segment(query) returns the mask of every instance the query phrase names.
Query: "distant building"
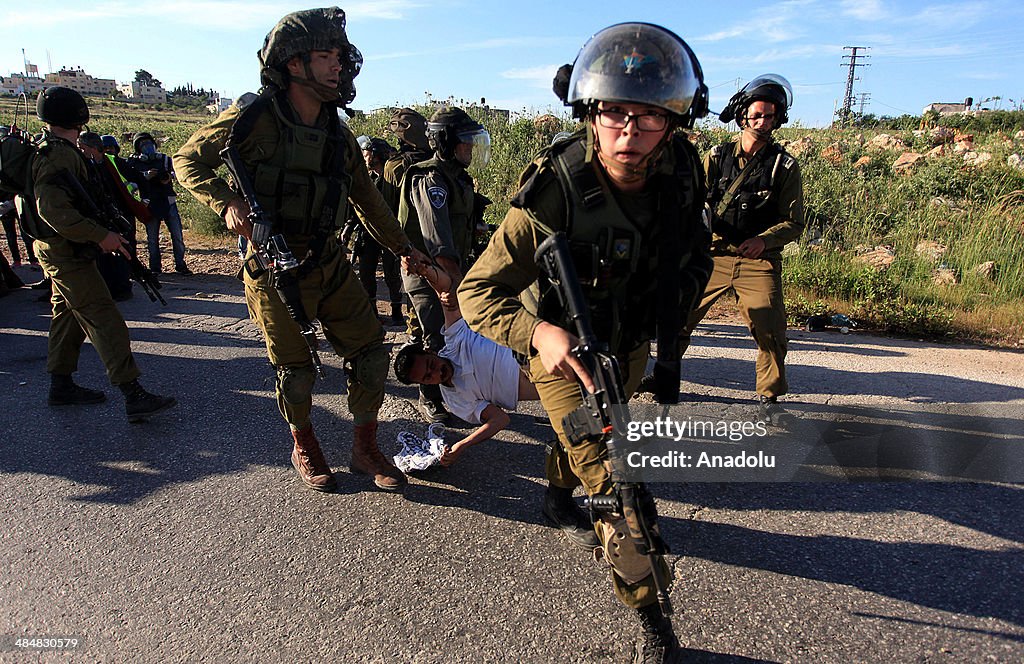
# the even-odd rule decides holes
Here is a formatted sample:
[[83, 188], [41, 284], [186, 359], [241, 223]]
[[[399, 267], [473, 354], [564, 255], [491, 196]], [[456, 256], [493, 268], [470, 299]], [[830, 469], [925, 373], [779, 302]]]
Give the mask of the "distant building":
[[118, 88], [127, 100], [143, 103], [165, 103], [167, 100], [167, 91], [161, 86], [150, 86], [138, 81], [133, 81], [130, 83], [123, 84]]
[[0, 76], [0, 94], [9, 94], [14, 95], [23, 93], [31, 95], [43, 89], [45, 81], [37, 76], [26, 76], [20, 73], [14, 73], [9, 76], [5, 77]]
[[219, 114], [231, 106], [233, 99], [225, 97], [217, 97], [214, 102], [206, 106], [206, 109], [212, 114]]
[[75, 90], [84, 96], [96, 96], [109, 97], [117, 91], [117, 83], [112, 79], [99, 79], [87, 74], [82, 68], [72, 69], [63, 68], [55, 73], [48, 73], [44, 80], [44, 87], [62, 86]]
[[933, 111], [938, 113], [941, 116], [960, 114], [970, 111], [973, 104], [973, 98], [967, 97], [963, 103], [933, 103], [926, 106], [922, 112], [923, 115]]

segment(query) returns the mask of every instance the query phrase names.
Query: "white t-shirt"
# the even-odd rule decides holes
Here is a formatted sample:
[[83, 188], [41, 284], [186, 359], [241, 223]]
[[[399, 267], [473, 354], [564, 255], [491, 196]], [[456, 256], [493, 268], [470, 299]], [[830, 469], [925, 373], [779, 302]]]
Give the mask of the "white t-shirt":
[[517, 407], [520, 369], [510, 350], [470, 330], [464, 319], [460, 319], [453, 326], [442, 328], [446, 346], [437, 355], [453, 363], [452, 387], [440, 385], [445, 404], [453, 414], [472, 424], [480, 424], [482, 411], [491, 403], [508, 412], [514, 411]]

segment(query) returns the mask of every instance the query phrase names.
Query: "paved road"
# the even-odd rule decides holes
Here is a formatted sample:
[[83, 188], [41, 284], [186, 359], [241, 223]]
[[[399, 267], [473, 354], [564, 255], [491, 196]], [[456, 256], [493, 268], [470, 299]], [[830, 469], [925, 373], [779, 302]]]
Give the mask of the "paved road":
[[[543, 488], [543, 443], [552, 432], [537, 422], [534, 403], [513, 417], [511, 430], [470, 452], [460, 466], [415, 477], [403, 495], [386, 495], [346, 470], [351, 437], [338, 358], [327, 359], [329, 381], [318, 385], [313, 419], [340, 481], [341, 492], [327, 496], [301, 489], [288, 462], [289, 436], [276, 411], [271, 374], [259, 337], [248, 321], [239, 285], [228, 278], [168, 276], [166, 309], [137, 297], [123, 306], [146, 387], [178, 396], [179, 407], [160, 420], [129, 426], [120, 397], [110, 386], [106, 405], [55, 410], [45, 406], [47, 306], [22, 290], [0, 301], [0, 389], [4, 428], [0, 450], [0, 494], [6, 507], [0, 553], [0, 636], [77, 635], [83, 640], [71, 661], [627, 662], [638, 626], [612, 595], [603, 570], [542, 524], [537, 504]], [[1020, 484], [958, 482], [665, 484], [656, 486], [664, 531], [674, 550], [676, 629], [695, 662], [757, 662], [1022, 661], [1024, 651], [1024, 495]], [[974, 446], [1019, 444], [1024, 408], [1022, 354], [870, 337], [791, 332], [791, 400], [816, 413], [844, 413], [853, 422], [885, 420], [888, 436], [911, 437], [920, 445], [940, 436]], [[753, 390], [753, 346], [740, 326], [712, 321], [695, 340], [684, 369], [683, 391], [691, 400], [739, 405]], [[424, 430], [410, 403], [413, 389], [390, 383], [380, 435], [392, 452], [399, 430]], [[84, 385], [107, 385], [95, 352], [86, 347], [78, 377]], [[66, 661], [67, 656], [6, 650], [0, 661]]]

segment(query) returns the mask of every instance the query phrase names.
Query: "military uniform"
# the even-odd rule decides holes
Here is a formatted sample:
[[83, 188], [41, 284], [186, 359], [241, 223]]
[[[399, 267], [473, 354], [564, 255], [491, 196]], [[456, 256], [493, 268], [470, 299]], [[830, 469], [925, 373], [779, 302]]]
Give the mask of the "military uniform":
[[[400, 229], [369, 176], [354, 134], [340, 122], [331, 129], [334, 107], [325, 104], [314, 128], [297, 123], [288, 100], [280, 93], [261, 109], [249, 132], [236, 146], [251, 175], [258, 200], [274, 221], [273, 233], [282, 233], [293, 254], [301, 261], [318, 232], [318, 222], [331, 186], [325, 164], [330, 163], [339, 150], [343, 159], [336, 179], [343, 190], [333, 220], [332, 230], [340, 228], [347, 215], [347, 201], [351, 200], [367, 231], [383, 246], [397, 253], [410, 246], [407, 236]], [[318, 263], [300, 282], [302, 302], [308, 316], [318, 318], [333, 349], [350, 363], [348, 401], [356, 426], [375, 422], [382, 400], [389, 356], [383, 346], [384, 332], [333, 231], [326, 237]], [[276, 392], [280, 411], [294, 431], [309, 427], [314, 369], [298, 324], [291, 318], [266, 273], [256, 278], [246, 272], [244, 278], [247, 305], [253, 319], [263, 332], [270, 360], [277, 368]], [[236, 194], [213, 170], [222, 162], [219, 156], [242, 109], [255, 100], [249, 94], [208, 125], [195, 133], [173, 158], [179, 179], [197, 198], [223, 216]]]
[[[398, 218], [414, 246], [432, 258], [444, 257], [450, 259], [465, 272], [472, 247], [474, 228], [473, 214], [474, 194], [473, 181], [464, 168], [452, 161], [435, 158], [409, 166], [403, 180]], [[437, 353], [445, 345], [441, 329], [444, 325], [443, 309], [435, 292], [426, 279], [416, 275], [404, 274], [403, 282], [423, 331], [424, 347]]]
[[[538, 311], [524, 308], [518, 296], [541, 276], [534, 257], [538, 245], [552, 232], [566, 231], [597, 335], [619, 359], [626, 395], [633, 394], [643, 374], [651, 339], [662, 334], [659, 310], [672, 311], [659, 284], [667, 263], [659, 270], [658, 255], [668, 260], [673, 252], [678, 261], [679, 287], [671, 296], [678, 298], [675, 331], [702, 290], [711, 263], [707, 247], [708, 238], [699, 217], [703, 199], [703, 177], [696, 151], [680, 137], [672, 140], [644, 192], [629, 194], [612, 190], [602, 172], [583, 159], [588, 147], [585, 137], [578, 136], [549, 148], [528, 168], [519, 193], [485, 251], [466, 275], [458, 291], [463, 315], [472, 329], [530, 359], [530, 374], [559, 439], [547, 458], [547, 477], [552, 486], [567, 488], [582, 484], [589, 495], [612, 493], [605, 443], [591, 440], [572, 445], [565, 437], [561, 419], [583, 402], [578, 384], [548, 374], [531, 344], [535, 327], [543, 320], [573, 330], [553, 293], [540, 282]], [[617, 596], [632, 609], [647, 606], [655, 601], [655, 586], [648, 570], [635, 577], [617, 570], [611, 574]], [[663, 560], [659, 559], [659, 575], [666, 586], [670, 575]], [[609, 534], [598, 528], [601, 538]]]
[[[704, 160], [713, 233], [712, 251], [715, 267], [702, 299], [692, 314], [681, 336], [681, 354], [688, 347], [692, 332], [716, 300], [731, 289], [737, 294], [739, 309], [758, 346], [756, 365], [756, 392], [765, 397], [778, 397], [788, 392], [784, 362], [787, 351], [786, 318], [781, 278], [782, 262], [781, 251], [784, 245], [799, 238], [805, 226], [801, 175], [798, 162], [775, 142], [766, 143], [750, 160], [742, 154], [739, 140], [713, 148]], [[765, 242], [765, 251], [757, 259], [745, 258], [736, 249], [745, 239], [760, 236]], [[753, 163], [738, 187], [731, 187], [752, 159]]]
[[[65, 169], [88, 190], [91, 185], [86, 160], [75, 145], [44, 131], [44, 138], [31, 167], [31, 189], [28, 195], [34, 202], [39, 219], [30, 214], [25, 215], [26, 230], [36, 238], [35, 248], [44, 272], [52, 279], [52, 317], [49, 333], [47, 371], [55, 375], [70, 375], [76, 371], [82, 343], [88, 337], [98, 352], [112, 384], [125, 385], [137, 379], [140, 374], [131, 352], [128, 329], [95, 263], [100, 251], [97, 246], [110, 232], [98, 222], [84, 215], [76, 208], [72, 194], [59, 179], [59, 174]], [[102, 192], [92, 190], [91, 195], [98, 199]]]
[[[411, 165], [428, 159], [430, 155], [403, 143], [400, 148], [400, 153], [386, 162], [380, 184], [381, 193], [389, 207], [398, 218], [402, 195], [401, 190], [404, 174]], [[415, 316], [415, 312], [410, 306], [407, 310], [408, 333], [412, 339], [422, 340], [423, 334], [418, 321]], [[402, 285], [404, 291], [404, 281]]]
[[[361, 226], [355, 230], [358, 234], [352, 256], [358, 259], [359, 265], [358, 269], [360, 282], [369, 296], [372, 307], [376, 310], [377, 279], [375, 270], [379, 262], [382, 266], [385, 283], [388, 289], [393, 315], [400, 315], [403, 296], [400, 261], [394, 254], [383, 249], [380, 244], [362, 230]], [[376, 173], [370, 170], [369, 177], [383, 196], [384, 179]], [[388, 204], [392, 212], [397, 212], [397, 208], [393, 208]]]

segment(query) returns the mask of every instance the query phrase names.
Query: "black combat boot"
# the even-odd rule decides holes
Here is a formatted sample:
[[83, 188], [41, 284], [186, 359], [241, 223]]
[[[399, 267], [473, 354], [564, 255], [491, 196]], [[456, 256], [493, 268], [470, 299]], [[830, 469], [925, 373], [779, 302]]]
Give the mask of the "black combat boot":
[[391, 308], [391, 326], [401, 326], [405, 325], [405, 318], [402, 312], [402, 302], [392, 303]]
[[558, 487], [549, 484], [545, 494], [542, 510], [543, 514], [553, 525], [561, 530], [573, 545], [592, 550], [601, 545], [590, 520], [573, 498], [573, 489]]
[[139, 384], [137, 379], [118, 386], [125, 396], [127, 417], [129, 422], [135, 423], [146, 421], [149, 417], [167, 410], [176, 405], [176, 398], [156, 395], [149, 393]]
[[51, 374], [51, 383], [47, 402], [52, 406], [75, 405], [95, 404], [104, 402], [107, 398], [103, 392], [82, 387], [74, 383], [71, 375], [57, 374]]
[[681, 654], [681, 649], [673, 630], [671, 620], [663, 615], [658, 604], [654, 603], [636, 610], [643, 627], [643, 641], [637, 644], [634, 654], [633, 663], [638, 664], [670, 664], [678, 661]]
[[795, 420], [794, 416], [785, 410], [777, 401], [777, 397], [767, 397], [759, 394], [758, 419], [773, 426], [784, 427], [791, 425]]

